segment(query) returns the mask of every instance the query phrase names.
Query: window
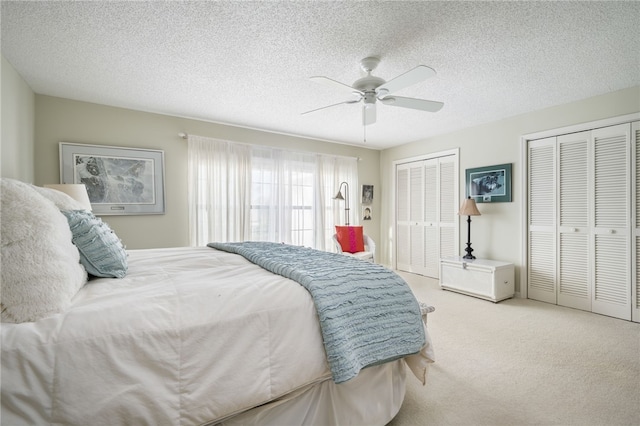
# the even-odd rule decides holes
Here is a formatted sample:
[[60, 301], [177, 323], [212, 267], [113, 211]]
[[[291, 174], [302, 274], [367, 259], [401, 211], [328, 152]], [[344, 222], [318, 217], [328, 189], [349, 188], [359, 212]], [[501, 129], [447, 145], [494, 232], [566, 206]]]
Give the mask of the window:
[[357, 159], [310, 153], [303, 153], [267, 147], [245, 145], [189, 135], [189, 185], [191, 245], [202, 245], [212, 241], [242, 241], [246, 240], [279, 242], [323, 249], [330, 247], [335, 223], [339, 223], [344, 206], [338, 206], [333, 198], [340, 182], [346, 180], [357, 188]]

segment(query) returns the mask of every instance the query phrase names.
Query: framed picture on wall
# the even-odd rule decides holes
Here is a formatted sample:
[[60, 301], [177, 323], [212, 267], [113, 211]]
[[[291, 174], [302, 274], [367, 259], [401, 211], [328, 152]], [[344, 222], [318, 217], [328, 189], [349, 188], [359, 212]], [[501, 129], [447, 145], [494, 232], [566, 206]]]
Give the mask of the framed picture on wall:
[[160, 150], [143, 149], [59, 142], [60, 168], [60, 182], [64, 184], [85, 184], [91, 203], [93, 213], [97, 215], [141, 215], [165, 213], [164, 181], [164, 152]]
[[362, 220], [371, 220], [372, 218], [371, 213], [372, 215], [372, 210], [370, 206], [364, 206], [362, 210]]
[[362, 204], [364, 205], [368, 205], [372, 204], [373, 201], [374, 185], [362, 185]]
[[477, 203], [498, 202], [512, 202], [511, 187], [511, 175], [512, 163], [491, 166], [466, 169], [466, 197], [472, 197]]

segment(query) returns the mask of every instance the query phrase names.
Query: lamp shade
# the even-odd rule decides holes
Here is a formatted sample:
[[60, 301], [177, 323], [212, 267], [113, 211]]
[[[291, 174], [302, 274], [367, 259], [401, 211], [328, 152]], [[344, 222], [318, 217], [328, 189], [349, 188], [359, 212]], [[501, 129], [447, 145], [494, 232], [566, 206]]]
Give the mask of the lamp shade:
[[464, 200], [462, 204], [458, 213], [458, 215], [469, 216], [480, 216], [481, 214], [477, 208], [477, 206], [475, 202], [475, 200], [470, 197], [468, 197], [468, 198]]
[[90, 211], [92, 210], [90, 201], [85, 184], [48, 184], [43, 186], [55, 190], [65, 193], [75, 200], [82, 204], [85, 210]]

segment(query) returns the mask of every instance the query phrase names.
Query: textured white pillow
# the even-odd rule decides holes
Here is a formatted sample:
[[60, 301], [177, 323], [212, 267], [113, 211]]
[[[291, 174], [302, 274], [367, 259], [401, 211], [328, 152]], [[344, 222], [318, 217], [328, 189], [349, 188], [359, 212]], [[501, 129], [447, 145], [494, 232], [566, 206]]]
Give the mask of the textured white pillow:
[[13, 179], [1, 178], [1, 219], [0, 223], [1, 243], [1, 286], [0, 301], [2, 322], [18, 323], [37, 320], [60, 312], [68, 307], [72, 298], [85, 283], [87, 279], [87, 273], [79, 261], [79, 252], [72, 242], [72, 236], [66, 219], [53, 202], [40, 195], [32, 186]]
[[83, 204], [74, 199], [67, 194], [60, 191], [48, 188], [40, 187], [31, 185], [31, 187], [46, 198], [51, 201], [57, 206], [59, 210], [63, 211], [70, 210], [82, 210], [85, 208]]

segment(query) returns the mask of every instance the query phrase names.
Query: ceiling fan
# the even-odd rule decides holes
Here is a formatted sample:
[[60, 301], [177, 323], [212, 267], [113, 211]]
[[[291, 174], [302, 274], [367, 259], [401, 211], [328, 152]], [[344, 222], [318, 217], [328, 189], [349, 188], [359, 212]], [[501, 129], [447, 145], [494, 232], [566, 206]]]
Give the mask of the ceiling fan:
[[338, 103], [304, 112], [302, 115], [343, 104], [354, 104], [363, 101], [362, 112], [363, 125], [367, 126], [376, 122], [376, 102], [380, 101], [386, 105], [408, 108], [430, 112], [437, 112], [443, 107], [444, 103], [436, 101], [396, 96], [391, 96], [391, 94], [436, 75], [435, 70], [424, 65], [420, 65], [394, 78], [388, 82], [381, 78], [371, 75], [380, 62], [378, 57], [367, 57], [360, 61], [361, 68], [367, 75], [355, 81], [352, 86], [345, 84], [324, 76], [316, 76], [309, 78], [313, 81], [329, 85], [351, 93], [355, 98]]

